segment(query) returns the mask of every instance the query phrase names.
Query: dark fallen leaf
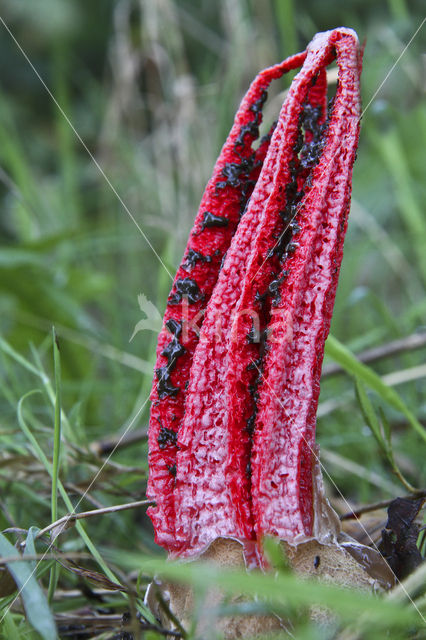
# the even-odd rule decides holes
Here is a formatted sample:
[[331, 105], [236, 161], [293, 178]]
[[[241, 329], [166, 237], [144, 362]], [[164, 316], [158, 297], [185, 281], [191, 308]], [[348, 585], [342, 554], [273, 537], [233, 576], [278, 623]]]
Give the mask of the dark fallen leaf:
[[385, 529], [382, 530], [382, 539], [378, 547], [379, 550], [399, 580], [403, 579], [409, 575], [413, 570], [423, 562], [422, 556], [417, 546], [417, 541], [420, 529], [420, 524], [415, 521], [425, 501], [425, 498], [412, 499], [406, 498], [397, 498], [390, 503], [388, 510], [388, 520]]

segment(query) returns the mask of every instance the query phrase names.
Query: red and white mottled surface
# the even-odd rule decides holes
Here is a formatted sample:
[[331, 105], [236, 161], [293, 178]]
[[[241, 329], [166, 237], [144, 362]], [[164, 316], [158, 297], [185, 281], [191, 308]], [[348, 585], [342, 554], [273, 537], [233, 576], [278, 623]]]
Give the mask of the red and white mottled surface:
[[[316, 412], [324, 344], [329, 330], [349, 208], [352, 170], [358, 140], [360, 109], [359, 91], [360, 55], [357, 38], [352, 30], [338, 29], [316, 36], [305, 52], [259, 74], [244, 99], [205, 193], [187, 247], [211, 259], [200, 259], [190, 269], [184, 260], [176, 276], [159, 339], [157, 369], [165, 372], [171, 386], [161, 386], [161, 373], [154, 379], [150, 428], [150, 471], [148, 494], [158, 504], [149, 510], [158, 542], [176, 556], [194, 556], [215, 538], [226, 536], [255, 541], [270, 533], [290, 542], [312, 534], [314, 517], [312, 475]], [[304, 65], [293, 81], [270, 141], [264, 141], [253, 156], [252, 144], [266, 87], [272, 79], [300, 65]], [[337, 58], [339, 82], [332, 112], [327, 123], [325, 67]], [[165, 325], [172, 318], [181, 323], [183, 311], [190, 323], [205, 307], [199, 338], [193, 330], [173, 335]], [[176, 294], [181, 280], [189, 278], [196, 283], [200, 295], [186, 305]], [[186, 349], [175, 361], [162, 353], [173, 339]], [[253, 323], [253, 314], [257, 314], [263, 338], [260, 343], [248, 339]], [[220, 218], [214, 226], [204, 225], [206, 210]], [[311, 165], [302, 160], [312, 147], [316, 155]], [[314, 125], [307, 119], [312, 110], [316, 113]], [[248, 207], [239, 219], [245, 200]], [[279, 244], [290, 231], [288, 242]], [[317, 134], [319, 145], [311, 147]]]

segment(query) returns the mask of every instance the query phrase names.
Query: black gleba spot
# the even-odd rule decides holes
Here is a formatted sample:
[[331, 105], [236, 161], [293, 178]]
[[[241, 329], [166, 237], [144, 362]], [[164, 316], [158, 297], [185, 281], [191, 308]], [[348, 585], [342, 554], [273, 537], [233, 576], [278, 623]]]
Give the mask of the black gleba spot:
[[262, 90], [262, 92], [258, 100], [255, 101], [249, 108], [253, 113], [257, 114], [261, 111], [266, 100], [268, 96], [268, 94], [266, 90]]
[[228, 219], [224, 217], [216, 215], [208, 211], [203, 212], [203, 217], [202, 230], [208, 227], [208, 228], [213, 227], [224, 227], [228, 226]]
[[168, 366], [156, 369], [156, 374], [158, 379], [157, 388], [158, 395], [160, 399], [162, 399], [167, 396], [172, 396], [176, 395], [181, 390], [177, 387], [174, 387], [171, 382], [169, 373]]
[[179, 343], [177, 338], [173, 337], [171, 341], [163, 350], [161, 354], [167, 358], [168, 362], [167, 369], [168, 367], [169, 373], [176, 365], [177, 359], [186, 352], [186, 349]]
[[257, 413], [256, 408], [248, 419], [246, 425], [246, 429], [250, 437], [254, 435], [255, 424]]
[[176, 464], [174, 464], [169, 466], [169, 464], [167, 467], [170, 473], [173, 477], [177, 477], [176, 476], [177, 471]]
[[[289, 270], [284, 270], [279, 278], [275, 279], [269, 284], [268, 291], [272, 299], [272, 305], [277, 307], [281, 300], [281, 296], [280, 292], [281, 286], [285, 279], [289, 274]], [[290, 246], [296, 243], [290, 243], [287, 247], [287, 251], [290, 251]]]
[[189, 303], [193, 303], [197, 302], [202, 299], [203, 295], [200, 290], [197, 283], [193, 280], [189, 278], [182, 279], [178, 279], [175, 283], [175, 293], [171, 293], [168, 300], [169, 304], [177, 304], [182, 301], [182, 297], [187, 297]]
[[247, 133], [253, 138], [257, 138], [259, 134], [259, 127], [257, 123], [257, 119], [254, 121], [250, 122], [245, 125], [241, 127], [240, 131], [235, 143], [235, 147], [239, 146], [244, 147], [244, 138]]
[[222, 175], [227, 179], [225, 184], [229, 184], [234, 187], [238, 187], [240, 184], [240, 176], [244, 171], [243, 167], [237, 163], [227, 163], [222, 170]]
[[179, 337], [181, 333], [182, 329], [182, 322], [177, 320], [173, 318], [171, 318], [167, 320], [165, 324], [167, 328], [175, 337]]
[[[187, 253], [183, 262], [182, 267], [184, 270], [189, 271], [196, 266], [196, 262], [211, 262], [211, 256], [205, 256], [201, 253], [191, 248], [190, 248]], [[203, 227], [204, 229], [204, 224]]]
[[174, 431], [165, 427], [161, 427], [157, 440], [160, 449], [163, 449], [170, 445], [175, 445], [177, 441], [177, 433]]

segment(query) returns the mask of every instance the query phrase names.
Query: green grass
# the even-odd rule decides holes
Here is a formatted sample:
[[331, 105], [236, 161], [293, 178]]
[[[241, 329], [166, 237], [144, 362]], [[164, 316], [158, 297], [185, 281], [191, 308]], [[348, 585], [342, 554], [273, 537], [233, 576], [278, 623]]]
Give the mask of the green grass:
[[[50, 551], [40, 563], [21, 603], [9, 594], [0, 599], [0, 639], [49, 638], [36, 628], [27, 607], [40, 606], [45, 594], [64, 638], [65, 625], [77, 624], [82, 611], [118, 615], [110, 627], [85, 637], [119, 638], [119, 616], [128, 611], [149, 615], [143, 604], [144, 591], [153, 572], [164, 568], [162, 551], [155, 546], [151, 524], [143, 509], [108, 514], [77, 523], [54, 540], [48, 535], [38, 539], [31, 533], [74, 509], [81, 511], [139, 500], [144, 498], [147, 475], [146, 428], [156, 339], [155, 330], [133, 331], [144, 317], [137, 298], [142, 293], [163, 314], [173, 274], [181, 258], [199, 201], [242, 94], [257, 71], [304, 47], [315, 32], [343, 24], [355, 28], [365, 43], [362, 98], [366, 106], [424, 17], [421, 2], [307, 1], [302, 6], [290, 0], [219, 0], [215, 3], [175, 0], [130, 2], [42, 0], [35, 8], [21, 0], [5, 0], [2, 16], [114, 187], [113, 192], [1, 24], [0, 47], [0, 526], [5, 544], [34, 544], [35, 554], [45, 554], [51, 541], [64, 563], [53, 562]], [[363, 116], [360, 144], [354, 172], [352, 208], [326, 363], [339, 362], [346, 372], [323, 378], [317, 431], [328, 474], [348, 502], [358, 506], [406, 494], [406, 489], [392, 470], [397, 468], [409, 484], [420, 489], [426, 486], [424, 433], [426, 424], [425, 347], [399, 353], [362, 366], [351, 354], [426, 330], [426, 232], [424, 162], [426, 131], [423, 57], [426, 30], [424, 26]], [[243, 582], [280, 610], [293, 612], [296, 638], [365, 637], [426, 638], [414, 608], [401, 600], [394, 609], [378, 598], [369, 601], [318, 585], [303, 585], [283, 572], [274, 586], [270, 575]], [[318, 630], [306, 616], [308, 593], [340, 615], [334, 628]], [[224, 575], [193, 567], [188, 578], [197, 588], [209, 579], [233, 593], [242, 576]], [[100, 453], [102, 443], [125, 433], [139, 436], [108, 458]], [[390, 435], [392, 455], [373, 429], [382, 413]], [[425, 591], [412, 592], [425, 616]], [[122, 584], [123, 591], [107, 591], [107, 579]], [[330, 482], [329, 494], [339, 508], [340, 497]], [[387, 519], [383, 511], [377, 515], [382, 527]], [[51, 339], [54, 326], [60, 350]], [[381, 379], [393, 373], [390, 387]], [[144, 234], [167, 268], [160, 264]], [[140, 637], [158, 638], [151, 630]]]

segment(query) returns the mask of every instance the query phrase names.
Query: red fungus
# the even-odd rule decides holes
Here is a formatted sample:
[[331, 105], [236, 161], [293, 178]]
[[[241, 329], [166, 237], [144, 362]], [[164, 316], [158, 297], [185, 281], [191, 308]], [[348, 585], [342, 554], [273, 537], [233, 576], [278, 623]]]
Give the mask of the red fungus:
[[[244, 97], [203, 198], [185, 254], [175, 279], [158, 342], [156, 377], [153, 384], [149, 442], [149, 495], [157, 504], [149, 510], [158, 542], [174, 556], [194, 556], [216, 538], [229, 536], [254, 544], [266, 534], [276, 535], [290, 543], [312, 535], [314, 522], [313, 475], [315, 421], [324, 344], [329, 330], [349, 208], [352, 170], [358, 139], [360, 111], [359, 84], [361, 56], [355, 32], [342, 28], [317, 35], [304, 52], [260, 73]], [[270, 81], [303, 64], [285, 99], [276, 128], [253, 152], [252, 144], [258, 135], [262, 108]], [[339, 72], [336, 96], [327, 110], [326, 66], [336, 59]]]

